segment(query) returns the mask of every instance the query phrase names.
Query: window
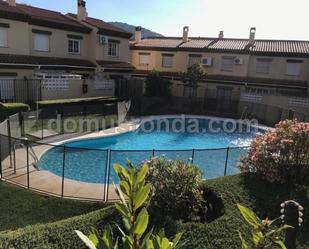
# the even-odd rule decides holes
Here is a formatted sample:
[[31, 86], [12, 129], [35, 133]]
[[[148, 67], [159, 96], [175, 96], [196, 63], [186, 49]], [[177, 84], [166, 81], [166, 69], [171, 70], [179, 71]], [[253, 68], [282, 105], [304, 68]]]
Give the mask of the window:
[[68, 42], [68, 52], [72, 54], [80, 54], [80, 40], [69, 39]]
[[233, 72], [231, 71], [233, 71], [234, 61], [235, 58], [233, 57], [224, 57], [222, 58], [221, 71]]
[[270, 59], [257, 59], [256, 68], [256, 73], [265, 74], [269, 74], [270, 72], [271, 61], [273, 60]]
[[49, 35], [41, 34], [34, 34], [34, 50], [44, 52], [49, 52], [50, 45], [49, 44]]
[[202, 56], [203, 55], [195, 54], [190, 54], [189, 56], [189, 60], [188, 65], [189, 67], [195, 64], [201, 64]]
[[108, 55], [112, 57], [118, 57], [118, 53], [119, 45], [118, 43], [110, 42], [108, 44]]
[[147, 66], [149, 65], [150, 53], [140, 53], [139, 56], [139, 65], [143, 66]]
[[301, 67], [301, 63], [303, 63], [303, 61], [299, 60], [287, 60], [287, 75], [292, 76], [298, 76], [300, 75]]
[[162, 67], [166, 67], [171, 68], [173, 65], [173, 56], [175, 55], [171, 54], [162, 54]]
[[7, 30], [9, 29], [5, 28], [0, 28], [0, 47], [6, 47], [8, 46], [7, 42], [8, 44], [7, 39]]

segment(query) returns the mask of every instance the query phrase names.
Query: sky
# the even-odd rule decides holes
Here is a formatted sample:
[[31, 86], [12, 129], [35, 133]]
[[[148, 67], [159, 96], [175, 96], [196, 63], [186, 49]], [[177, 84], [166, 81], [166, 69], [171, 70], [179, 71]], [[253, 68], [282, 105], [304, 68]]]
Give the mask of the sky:
[[[151, 30], [162, 34], [166, 36], [181, 36], [183, 26], [190, 26], [189, 36], [212, 37], [217, 37], [220, 30], [223, 30], [225, 37], [234, 38], [248, 38], [250, 27], [257, 27], [256, 39], [277, 39], [300, 40], [309, 40], [309, 0], [203, 0], [86, 0], [87, 4], [87, 9], [89, 16], [99, 18], [105, 21], [114, 21], [125, 22], [137, 26], [142, 26]], [[17, 2], [29, 4], [33, 6], [59, 11], [63, 13], [71, 12], [76, 13], [77, 0], [17, 0]]]

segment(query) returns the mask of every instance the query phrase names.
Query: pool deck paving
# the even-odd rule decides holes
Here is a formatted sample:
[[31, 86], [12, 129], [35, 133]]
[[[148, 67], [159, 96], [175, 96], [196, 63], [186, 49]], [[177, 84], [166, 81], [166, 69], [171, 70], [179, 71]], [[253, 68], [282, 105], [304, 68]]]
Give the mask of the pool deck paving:
[[[45, 170], [40, 170], [34, 167], [36, 160], [40, 158], [46, 151], [64, 142], [73, 141], [77, 139], [89, 139], [119, 134], [134, 130], [137, 126], [136, 122], [122, 124], [118, 127], [92, 133], [80, 135], [80, 134], [66, 136], [64, 135], [57, 137], [45, 139], [37, 143], [30, 143], [33, 145], [29, 147], [28, 160], [29, 166], [27, 167], [27, 146], [18, 146], [15, 151], [15, 161], [14, 158], [14, 153], [12, 153], [12, 157], [9, 156], [2, 161], [2, 180], [46, 195], [55, 196], [63, 196], [64, 198], [75, 199], [101, 201], [106, 200], [108, 194], [108, 201], [114, 201], [118, 199], [115, 189], [113, 185], [80, 182], [59, 176]], [[14, 171], [14, 160], [16, 167]]]

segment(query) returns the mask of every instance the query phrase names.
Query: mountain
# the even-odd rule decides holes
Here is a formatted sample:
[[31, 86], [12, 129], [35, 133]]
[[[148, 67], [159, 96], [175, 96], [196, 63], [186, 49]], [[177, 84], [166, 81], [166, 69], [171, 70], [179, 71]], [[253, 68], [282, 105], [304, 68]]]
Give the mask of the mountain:
[[[129, 32], [133, 34], [135, 33], [135, 28], [137, 28], [133, 25], [127, 24], [128, 23], [116, 22], [108, 22], [111, 24], [124, 30]], [[152, 31], [145, 28], [142, 28], [142, 38], [149, 37], [162, 37], [164, 36], [160, 34]]]

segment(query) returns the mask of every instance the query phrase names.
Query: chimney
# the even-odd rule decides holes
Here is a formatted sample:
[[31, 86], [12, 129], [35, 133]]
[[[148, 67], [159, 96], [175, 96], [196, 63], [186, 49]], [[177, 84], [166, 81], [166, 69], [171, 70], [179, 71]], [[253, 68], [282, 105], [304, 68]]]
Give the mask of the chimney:
[[86, 8], [86, 1], [82, 0], [77, 0], [78, 2], [78, 11], [77, 16], [78, 20], [82, 21], [85, 20], [88, 15]]
[[220, 31], [218, 38], [221, 39], [225, 38], [224, 37], [224, 31]]
[[142, 38], [142, 28], [143, 27], [139, 26], [135, 28], [135, 42], [137, 43], [141, 42]]
[[255, 37], [256, 29], [257, 28], [253, 27], [250, 29], [249, 44], [249, 45], [253, 45], [255, 42]]
[[187, 26], [186, 25], [183, 29], [183, 41], [184, 43], [189, 41], [189, 36], [188, 38], [189, 32], [189, 27]]
[[14, 6], [15, 8], [16, 4], [16, 0], [7, 0], [8, 5], [10, 6]]

